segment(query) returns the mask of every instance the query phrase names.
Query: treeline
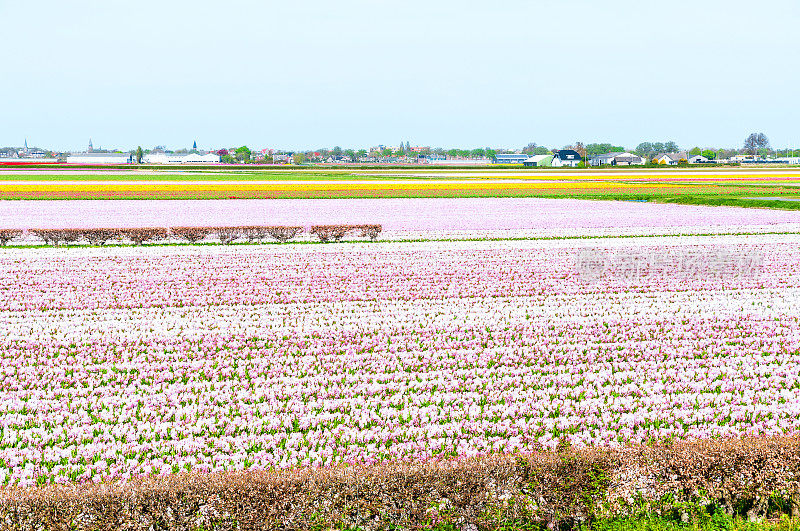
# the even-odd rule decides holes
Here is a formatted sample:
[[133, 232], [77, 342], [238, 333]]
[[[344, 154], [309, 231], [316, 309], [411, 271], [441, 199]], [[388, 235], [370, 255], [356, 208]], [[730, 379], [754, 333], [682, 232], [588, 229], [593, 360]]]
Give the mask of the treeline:
[[[111, 241], [126, 242], [141, 245], [146, 242], [153, 242], [169, 240], [179, 240], [196, 243], [211, 237], [226, 245], [238, 240], [256, 243], [272, 240], [284, 243], [293, 239], [305, 231], [304, 226], [179, 226], [170, 228], [160, 227], [116, 228], [69, 228], [27, 229], [0, 229], [0, 245], [4, 246], [27, 233], [34, 235], [46, 244], [58, 247], [65, 244], [86, 243], [97, 246], [102, 246]], [[354, 234], [374, 241], [382, 231], [382, 224], [361, 224], [351, 225], [340, 224], [336, 225], [313, 225], [307, 231], [321, 242], [340, 241], [346, 236]]]

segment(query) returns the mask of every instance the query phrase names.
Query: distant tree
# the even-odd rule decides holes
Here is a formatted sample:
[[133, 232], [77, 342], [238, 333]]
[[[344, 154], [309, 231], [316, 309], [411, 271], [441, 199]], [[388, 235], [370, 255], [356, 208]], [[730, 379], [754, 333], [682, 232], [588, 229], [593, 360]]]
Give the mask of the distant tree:
[[496, 151], [492, 149], [487, 147], [485, 151], [486, 155], [487, 158], [494, 159], [497, 153]]
[[304, 153], [300, 152], [297, 152], [292, 155], [292, 160], [294, 164], [302, 164], [306, 161], [306, 157]]
[[658, 154], [667, 152], [667, 150], [664, 143], [660, 142], [655, 142], [652, 145], [654, 150], [654, 154]]
[[634, 153], [647, 159], [651, 158], [657, 154], [652, 142], [642, 142], [635, 148]]
[[580, 156], [585, 160], [587, 156], [587, 152], [586, 148], [583, 143], [578, 141], [574, 145], [574, 150], [579, 153]]
[[392, 155], [392, 151], [391, 148], [387, 148], [389, 147], [385, 148], [381, 151], [381, 155], [384, 157], [388, 157]]
[[473, 158], [481, 158], [485, 157], [485, 149], [481, 148], [476, 148], [470, 151], [470, 156]]
[[235, 155], [236, 159], [240, 162], [248, 162], [251, 157], [251, 150], [246, 146], [241, 146], [235, 150]]
[[137, 164], [141, 164], [144, 155], [143, 150], [141, 146], [138, 146], [135, 153]]
[[695, 147], [691, 149], [688, 154], [692, 156], [700, 155], [703, 153], [702, 152], [701, 148], [697, 147]]
[[526, 147], [522, 149], [522, 152], [531, 155], [536, 155], [549, 154], [551, 150], [543, 146], [539, 146], [535, 143], [529, 143]]
[[365, 149], [361, 149], [357, 151], [356, 154], [357, 159], [359, 159], [363, 158], [367, 156], [367, 152]]
[[[609, 143], [591, 143], [585, 146], [586, 156], [590, 158], [606, 153], [615, 152], [624, 152], [625, 148], [621, 146], [615, 146]], [[571, 145], [570, 149], [575, 149], [575, 147]]]
[[405, 151], [407, 152], [411, 152], [411, 149], [409, 141], [406, 141], [405, 147]]
[[230, 154], [229, 153], [227, 149], [224, 148], [217, 151], [216, 154], [222, 157], [222, 156], [226, 156]]
[[706, 158], [711, 160], [716, 159], [717, 153], [714, 151], [710, 149], [706, 149], [701, 152], [702, 156]]
[[343, 151], [341, 147], [339, 146], [335, 146], [332, 151], [331, 153], [334, 159], [339, 159], [342, 155]]
[[664, 147], [665, 151], [670, 153], [674, 153], [679, 151], [679, 148], [677, 144], [673, 141], [669, 141], [665, 143]]
[[758, 153], [760, 149], [769, 149], [769, 141], [764, 133], [751, 133], [745, 140], [743, 147], [746, 152], [754, 155]]
[[344, 151], [345, 156], [352, 162], [356, 162], [357, 158], [355, 151], [351, 149], [348, 149]]

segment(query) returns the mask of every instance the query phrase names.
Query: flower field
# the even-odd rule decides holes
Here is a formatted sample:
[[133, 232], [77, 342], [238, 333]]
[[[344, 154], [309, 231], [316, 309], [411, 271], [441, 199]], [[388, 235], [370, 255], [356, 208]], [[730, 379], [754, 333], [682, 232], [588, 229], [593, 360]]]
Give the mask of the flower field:
[[382, 199], [334, 199], [323, 201], [312, 199], [256, 200], [102, 200], [80, 201], [6, 201], [0, 209], [0, 229], [134, 227], [203, 225], [210, 226], [239, 225], [287, 225], [380, 223], [383, 228], [381, 239], [507, 237], [549, 237], [601, 235], [800, 231], [800, 212], [790, 211], [670, 204], [652, 204], [629, 201], [593, 201], [573, 199], [513, 198], [484, 198], [479, 201], [469, 198], [386, 198]]
[[736, 201], [744, 197], [773, 195], [797, 198], [800, 175], [795, 169], [739, 168], [610, 168], [597, 169], [497, 167], [446, 169], [414, 165], [403, 167], [351, 167], [217, 166], [185, 168], [101, 168], [62, 166], [41, 168], [0, 168], [0, 199], [73, 200], [103, 200], [312, 199], [399, 198], [530, 197], [664, 200], [681, 198], [695, 204], [704, 204], [710, 198], [732, 201], [738, 205], [790, 209], [792, 205], [758, 204]]
[[700, 438], [797, 433], [800, 422], [800, 234], [557, 241], [492, 241], [217, 247], [140, 247], [0, 250], [0, 483], [19, 485], [78, 482], [177, 472], [280, 468], [473, 455], [553, 447], [561, 437], [578, 446], [609, 446], [668, 438]]

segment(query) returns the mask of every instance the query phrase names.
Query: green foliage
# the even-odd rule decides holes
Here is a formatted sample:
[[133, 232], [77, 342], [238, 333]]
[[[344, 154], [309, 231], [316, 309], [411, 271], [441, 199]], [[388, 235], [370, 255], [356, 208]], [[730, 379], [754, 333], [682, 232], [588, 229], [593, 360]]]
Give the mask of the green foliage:
[[246, 146], [240, 146], [235, 151], [235, 159], [241, 162], [246, 162], [250, 161], [251, 155], [251, 150]]
[[550, 149], [544, 146], [540, 146], [535, 143], [530, 143], [521, 151], [529, 155], [546, 155], [551, 153]]
[[768, 137], [763, 133], [752, 133], [744, 140], [743, 149], [748, 153], [753, 154], [760, 153], [760, 150], [765, 149], [769, 149], [770, 145]]
[[649, 514], [635, 518], [620, 518], [599, 520], [583, 527], [581, 531], [796, 531], [800, 530], [800, 521], [784, 517], [777, 521], [751, 522], [740, 517], [731, 517], [720, 511], [709, 514], [705, 513], [696, 516], [694, 520], [687, 522], [683, 522], [679, 519]]
[[616, 146], [609, 143], [590, 143], [585, 146], [587, 158], [591, 158], [601, 154], [612, 152], [623, 152], [627, 150], [622, 146]]
[[677, 144], [673, 141], [669, 141], [665, 142], [643, 142], [638, 145], [634, 151], [637, 154], [648, 159], [651, 159], [661, 153], [671, 153], [679, 151]]

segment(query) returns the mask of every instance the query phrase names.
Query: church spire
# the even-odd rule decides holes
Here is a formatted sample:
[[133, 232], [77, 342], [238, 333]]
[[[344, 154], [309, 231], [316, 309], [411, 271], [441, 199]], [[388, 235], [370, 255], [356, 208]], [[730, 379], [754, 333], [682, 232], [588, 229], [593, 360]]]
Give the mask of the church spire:
[[89, 139], [88, 148], [88, 152], [93, 152], [93, 147], [91, 138]]

